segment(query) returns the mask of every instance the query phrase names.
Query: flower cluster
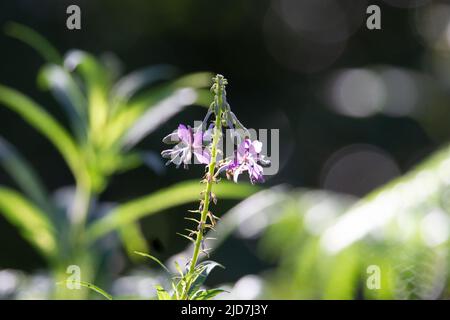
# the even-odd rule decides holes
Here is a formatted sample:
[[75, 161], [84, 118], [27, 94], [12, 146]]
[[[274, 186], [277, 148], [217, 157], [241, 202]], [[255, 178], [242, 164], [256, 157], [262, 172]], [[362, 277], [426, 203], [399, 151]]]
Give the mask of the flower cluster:
[[[163, 157], [169, 159], [166, 164], [174, 163], [178, 167], [182, 164], [186, 170], [189, 164], [194, 163], [209, 165], [211, 161], [211, 142], [212, 131], [215, 127], [212, 123], [207, 131], [202, 130], [203, 125], [196, 128], [180, 124], [175, 131], [164, 138], [163, 142], [167, 144], [176, 144], [174, 148], [165, 150], [161, 153]], [[263, 145], [260, 141], [245, 137], [239, 144], [233, 156], [225, 159], [219, 162], [215, 178], [222, 172], [226, 172], [226, 177], [237, 183], [239, 175], [247, 171], [251, 184], [264, 182], [263, 170], [263, 166], [270, 164], [269, 160], [261, 154]], [[226, 121], [226, 126], [231, 129], [234, 130], [233, 122]], [[238, 134], [234, 131], [232, 131], [232, 137]], [[234, 113], [231, 117], [235, 118]]]
[[[199, 215], [198, 219], [186, 218], [197, 224], [195, 229], [186, 229], [190, 234], [179, 234], [193, 242], [193, 253], [187, 272], [183, 274], [174, 288], [182, 288], [181, 292], [175, 296], [183, 299], [197, 298], [197, 295], [190, 296], [191, 289], [199, 275], [206, 267], [201, 263], [197, 264], [200, 253], [208, 255], [204, 240], [204, 235], [207, 229], [214, 229], [217, 218], [211, 211], [210, 207], [217, 202], [217, 198], [213, 191], [213, 184], [219, 182], [218, 176], [225, 172], [228, 179], [232, 179], [237, 183], [239, 176], [247, 171], [252, 184], [264, 181], [263, 170], [262, 166], [270, 163], [261, 153], [263, 148], [262, 142], [249, 139], [250, 134], [232, 111], [227, 101], [225, 88], [227, 81], [223, 76], [217, 75], [213, 80], [212, 90], [214, 94], [214, 99], [201, 125], [195, 128], [180, 124], [177, 129], [163, 139], [163, 143], [176, 144], [173, 148], [162, 151], [162, 156], [168, 159], [167, 164], [174, 163], [178, 168], [181, 164], [186, 169], [190, 163], [204, 164], [206, 173], [201, 182], [206, 184], [205, 188], [201, 193], [202, 198], [198, 209], [189, 211]], [[232, 156], [218, 161], [218, 154], [225, 154], [220, 148], [219, 141], [223, 135], [223, 128], [230, 130], [234, 142], [235, 137], [238, 145]], [[220, 291], [214, 290], [215, 294]]]
[[252, 141], [248, 138], [245, 138], [239, 145], [232, 160], [225, 161], [225, 163], [221, 165], [219, 172], [225, 169], [228, 179], [233, 179], [237, 183], [239, 175], [244, 172], [247, 171], [249, 175], [250, 181], [253, 185], [256, 182], [260, 183], [264, 182], [263, 169], [260, 164], [265, 165], [269, 164], [269, 161], [261, 154], [262, 148], [262, 143], [257, 140]]
[[177, 144], [174, 148], [162, 151], [162, 157], [171, 159], [166, 164], [174, 163], [178, 168], [182, 163], [186, 169], [192, 161], [193, 154], [195, 158], [200, 164], [209, 164], [210, 160], [210, 152], [208, 148], [204, 148], [203, 144], [205, 137], [210, 133], [201, 131], [201, 128], [193, 129], [191, 127], [180, 124], [177, 130], [165, 137], [162, 141], [168, 144]]

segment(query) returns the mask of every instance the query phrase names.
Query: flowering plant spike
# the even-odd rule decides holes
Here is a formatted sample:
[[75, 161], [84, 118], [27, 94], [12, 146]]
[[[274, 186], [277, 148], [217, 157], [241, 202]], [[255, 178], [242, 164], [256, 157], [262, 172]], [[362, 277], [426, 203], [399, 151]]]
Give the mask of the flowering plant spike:
[[[218, 289], [206, 290], [199, 288], [213, 268], [220, 265], [211, 261], [198, 262], [201, 253], [210, 256], [204, 242], [204, 234], [210, 229], [214, 230], [218, 218], [211, 211], [211, 202], [216, 203], [217, 199], [213, 191], [213, 185], [220, 181], [219, 175], [223, 172], [230, 179], [237, 183], [239, 176], [246, 171], [252, 184], [264, 181], [262, 165], [266, 165], [270, 162], [261, 154], [263, 145], [259, 140], [251, 140], [248, 130], [242, 124], [231, 110], [226, 97], [226, 90], [227, 80], [221, 75], [215, 75], [211, 89], [214, 94], [214, 98], [201, 125], [195, 128], [180, 124], [177, 129], [163, 139], [163, 143], [176, 144], [173, 148], [162, 151], [162, 156], [168, 159], [167, 164], [174, 163], [178, 168], [181, 164], [186, 170], [192, 162], [205, 165], [205, 173], [201, 182], [205, 184], [198, 209], [189, 211], [198, 215], [198, 218], [186, 218], [197, 225], [193, 229], [186, 229], [189, 234], [179, 234], [193, 243], [193, 254], [184, 272], [177, 266], [180, 275], [172, 285], [174, 293], [170, 295], [162, 287], [157, 288], [159, 299], [210, 299], [222, 291]], [[231, 157], [218, 161], [218, 154], [224, 154], [224, 150], [220, 150], [219, 142], [223, 135], [224, 128], [230, 129], [232, 138], [237, 140], [238, 144], [237, 148]]]

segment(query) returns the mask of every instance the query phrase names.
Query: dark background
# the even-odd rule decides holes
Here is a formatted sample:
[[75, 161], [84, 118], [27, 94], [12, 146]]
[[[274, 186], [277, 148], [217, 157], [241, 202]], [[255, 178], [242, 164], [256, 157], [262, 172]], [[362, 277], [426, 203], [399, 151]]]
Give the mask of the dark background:
[[[360, 173], [373, 170], [371, 161], [345, 174], [341, 184], [326, 186], [322, 180], [325, 165], [337, 150], [350, 145], [363, 144], [382, 150], [394, 161], [398, 169], [395, 175], [407, 170], [444, 141], [450, 132], [440, 120], [431, 123], [444, 129], [432, 137], [419, 122], [408, 116], [391, 116], [379, 112], [367, 117], [351, 117], [334, 112], [328, 105], [325, 87], [333, 72], [341, 68], [364, 68], [368, 66], [388, 65], [415, 70], [423, 69], [423, 54], [428, 48], [411, 26], [415, 3], [429, 1], [385, 1], [343, 0], [334, 2], [340, 9], [340, 15], [324, 1], [291, 1], [294, 23], [303, 17], [313, 28], [301, 34], [280, 18], [277, 1], [257, 0], [242, 0], [96, 1], [15, 0], [0, 2], [0, 27], [10, 20], [26, 24], [45, 36], [62, 52], [75, 47], [96, 54], [114, 52], [124, 63], [126, 72], [149, 65], [164, 63], [176, 65], [183, 73], [195, 71], [209, 71], [224, 74], [229, 80], [228, 92], [230, 104], [243, 123], [252, 128], [280, 128], [280, 171], [276, 176], [268, 178], [267, 186], [283, 183], [297, 187], [326, 188], [361, 196], [392, 177], [388, 175], [379, 179], [365, 179]], [[51, 191], [72, 183], [72, 178], [60, 156], [47, 141], [9, 110], [0, 107], [0, 134], [18, 148], [36, 168]], [[65, 118], [48, 93], [40, 91], [36, 86], [36, 74], [43, 61], [31, 48], [0, 34], [0, 83], [16, 88], [38, 101], [64, 123]], [[164, 176], [158, 176], [146, 167], [114, 177], [102, 200], [124, 201], [179, 181], [199, 177], [199, 169], [184, 171], [169, 167]], [[181, 250], [186, 243], [174, 234], [184, 225], [179, 210], [145, 219], [142, 225], [154, 251], [166, 257]], [[29, 270], [44, 267], [44, 263], [6, 221], [0, 218], [0, 268], [15, 268]], [[142, 142], [138, 147], [158, 151], [164, 149], [160, 139], [182, 121], [186, 123], [202, 118], [203, 109], [190, 107]], [[66, 27], [66, 7], [71, 4], [79, 4], [82, 12], [82, 31], [69, 31]], [[382, 30], [368, 30], [365, 26], [368, 4], [378, 4], [382, 11]], [[243, 274], [262, 267], [252, 253], [252, 243], [240, 247], [245, 253], [239, 263]], [[232, 240], [216, 254], [225, 258], [234, 244]], [[13, 185], [5, 173], [0, 171], [0, 183]], [[224, 211], [235, 203], [223, 200], [220, 209]], [[227, 268], [233, 271], [233, 259], [228, 259]], [[441, 95], [448, 94], [445, 88]]]

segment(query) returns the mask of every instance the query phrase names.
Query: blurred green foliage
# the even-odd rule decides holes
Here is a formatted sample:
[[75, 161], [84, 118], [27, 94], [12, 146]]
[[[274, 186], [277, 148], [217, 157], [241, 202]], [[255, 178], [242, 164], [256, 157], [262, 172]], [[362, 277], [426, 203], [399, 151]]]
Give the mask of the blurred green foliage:
[[263, 272], [260, 276], [264, 284], [257, 297], [273, 299], [448, 299], [450, 286], [449, 242], [450, 226], [449, 186], [450, 182], [450, 147], [446, 146], [403, 176], [374, 191], [360, 200], [350, 196], [325, 191], [303, 190], [290, 190], [286, 187], [278, 187], [260, 192], [245, 200], [226, 214], [218, 231], [220, 235], [228, 235], [233, 231], [243, 238], [258, 238], [258, 254], [262, 260], [270, 262], [276, 267]]
[[[276, 112], [289, 119], [282, 126], [286, 144], [295, 144], [295, 150], [282, 156], [288, 163], [271, 183], [285, 181], [298, 186], [319, 187], [319, 175], [328, 157], [337, 150], [350, 144], [363, 143], [378, 146], [390, 153], [402, 170], [408, 170], [420, 157], [448, 139], [448, 51], [434, 48], [438, 38], [446, 42], [446, 23], [435, 23], [436, 18], [429, 19], [433, 27], [425, 30], [434, 32], [430, 40], [417, 34], [424, 31], [415, 21], [428, 7], [406, 10], [383, 6], [383, 24], [391, 27], [384, 32], [369, 33], [362, 27], [349, 38], [343, 53], [333, 65], [319, 73], [304, 75], [279, 65], [287, 61], [274, 59], [268, 47], [290, 53], [294, 51], [270, 42], [260, 30], [271, 29], [275, 39], [288, 38], [290, 46], [299, 38], [290, 38], [291, 28], [278, 30], [267, 21], [273, 1], [258, 3], [232, 1], [223, 5], [220, 16], [204, 15], [217, 5], [213, 2], [186, 3], [137, 2], [125, 7], [121, 1], [105, 1], [86, 5], [90, 31], [68, 36], [58, 28], [65, 24], [57, 18], [42, 18], [39, 11], [30, 7], [20, 10], [5, 1], [4, 12], [17, 10], [18, 20], [31, 21], [43, 28], [63, 47], [81, 43], [94, 51], [110, 47], [121, 56], [126, 56], [128, 66], [150, 60], [170, 61], [192, 70], [205, 66], [231, 74], [233, 81], [233, 99], [247, 106], [249, 119], [255, 119], [254, 105], [261, 111], [257, 121], [276, 120]], [[266, 190], [243, 202], [227, 214], [218, 228], [219, 244], [234, 230], [242, 237], [254, 238], [260, 236], [258, 256], [265, 264], [260, 276], [264, 281], [263, 298], [388, 298], [413, 299], [431, 297], [448, 298], [448, 242], [438, 243], [429, 234], [439, 235], [448, 223], [444, 216], [448, 216], [446, 183], [442, 181], [447, 155], [445, 150], [421, 167], [361, 200], [325, 191], [281, 189]], [[328, 81], [330, 73], [350, 66], [371, 70], [384, 67], [416, 73], [422, 77], [413, 94], [420, 96], [418, 110], [410, 116], [387, 116], [381, 113], [365, 118], [346, 117], [326, 109], [330, 104], [321, 100], [323, 82]], [[0, 209], [6, 216], [17, 206], [30, 213], [30, 207], [44, 208], [48, 195], [42, 183], [27, 177], [37, 175], [22, 169], [12, 170], [23, 165], [15, 151], [15, 156], [2, 157], [2, 163], [20, 188], [33, 202], [28, 204], [18, 199], [14, 190], [2, 188], [1, 197], [12, 198]], [[95, 168], [92, 178], [99, 189], [108, 184], [112, 165], [90, 160]], [[94, 220], [87, 232], [88, 237], [115, 229], [122, 217]], [[125, 208], [139, 211], [122, 215], [127, 222], [144, 216], [154, 199], [153, 195]], [[45, 60], [64, 62], [57, 50], [47, 49], [38, 36], [21, 36], [47, 56]], [[27, 85], [26, 74], [15, 70], [28, 71], [34, 60], [21, 66], [5, 68], [4, 77]], [[381, 272], [381, 290], [368, 290], [366, 283], [370, 275], [366, 269], [371, 265], [379, 265]], [[130, 227], [120, 234], [130, 248], [138, 248], [142, 238], [138, 229]], [[235, 256], [227, 255], [227, 274], [246, 272], [248, 257], [240, 256], [238, 269], [230, 265]], [[66, 229], [50, 227], [44, 218], [33, 218], [44, 234], [66, 233]], [[56, 17], [63, 6], [48, 2], [43, 10]], [[16, 50], [4, 50], [3, 57], [6, 61], [21, 54]], [[58, 207], [54, 216], [48, 209], [40, 209], [56, 221], [64, 216]], [[25, 238], [32, 239], [36, 235], [25, 227], [20, 227]], [[447, 11], [445, 6], [436, 8], [437, 17], [443, 17]], [[82, 130], [71, 124], [74, 140]], [[295, 55], [288, 62], [310, 62]], [[157, 192], [176, 199], [168, 189]], [[341, 29], [323, 29], [320, 19], [314, 20], [322, 31]], [[10, 222], [20, 224], [20, 217], [9, 217]], [[412, 98], [391, 86], [402, 98]], [[50, 88], [43, 74], [39, 83]], [[129, 165], [134, 165], [135, 152], [127, 153], [131, 155]], [[188, 195], [188, 184], [179, 186]], [[278, 122], [271, 122], [270, 127], [281, 127]], [[2, 124], [7, 131], [9, 117]], [[96, 151], [104, 142], [93, 144]], [[114, 212], [123, 212], [124, 208], [118, 207]], [[94, 212], [90, 219], [99, 219]], [[8, 144], [8, 154], [14, 149]], [[83, 76], [80, 69], [74, 73]], [[58, 237], [57, 246], [63, 246]], [[45, 73], [53, 73], [50, 67]], [[434, 1], [439, 5], [445, 1]]]
[[[66, 267], [70, 265], [80, 265], [85, 283], [92, 282], [97, 274], [105, 274], [108, 270], [99, 270], [100, 263], [107, 253], [95, 241], [112, 231], [118, 231], [123, 244], [129, 253], [135, 250], [148, 251], [147, 243], [137, 222], [139, 218], [165, 209], [197, 200], [202, 187], [195, 181], [185, 182], [108, 209], [106, 213], [98, 214], [101, 206], [97, 198], [105, 189], [111, 176], [142, 165], [150, 152], [135, 150], [134, 145], [153, 131], [159, 125], [191, 104], [208, 105], [210, 97], [208, 88], [211, 78], [210, 73], [193, 73], [171, 80], [177, 73], [173, 67], [163, 65], [146, 68], [121, 77], [113, 64], [103, 61], [84, 51], [72, 50], [63, 56], [39, 34], [25, 26], [12, 23], [5, 28], [8, 34], [27, 43], [37, 51], [46, 61], [39, 73], [38, 82], [41, 87], [50, 91], [67, 115], [70, 125], [69, 131], [43, 107], [27, 96], [14, 89], [0, 84], [0, 104], [14, 112], [50, 141], [63, 157], [73, 175], [75, 189], [62, 205], [55, 203], [46, 190], [39, 176], [11, 145], [4, 140], [0, 140], [0, 163], [12, 177], [24, 194], [5, 186], [0, 186], [0, 212], [47, 260], [56, 280], [64, 280]], [[245, 185], [237, 187], [225, 182], [215, 193], [224, 198], [242, 198], [253, 192], [251, 187]], [[56, 290], [55, 297], [85, 297], [86, 291], [69, 292], [63, 288]], [[153, 160], [153, 167], [158, 167], [158, 160]]]

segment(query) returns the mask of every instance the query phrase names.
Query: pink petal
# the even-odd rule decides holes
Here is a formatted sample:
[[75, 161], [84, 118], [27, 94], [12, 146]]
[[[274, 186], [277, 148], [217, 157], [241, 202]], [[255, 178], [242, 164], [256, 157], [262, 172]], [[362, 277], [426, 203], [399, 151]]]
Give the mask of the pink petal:
[[205, 148], [206, 149], [194, 149], [194, 154], [198, 161], [202, 164], [209, 164], [210, 160], [210, 155], [209, 150]]
[[242, 156], [243, 158], [247, 152], [248, 147], [249, 143], [247, 142], [250, 140], [246, 139], [239, 144], [239, 145], [237, 149], [238, 156]]
[[257, 140], [256, 140], [252, 142], [252, 147], [250, 149], [252, 150], [253, 148], [253, 151], [257, 154], [261, 153], [263, 144], [261, 144], [263, 143]]
[[247, 170], [247, 166], [245, 165], [241, 165], [235, 169], [233, 173], [233, 179], [236, 184], [238, 182], [238, 178], [240, 174], [246, 170]]
[[192, 143], [192, 136], [191, 129], [182, 124], [180, 124], [178, 128], [178, 129], [177, 133], [180, 139], [187, 144], [191, 145]]
[[203, 144], [203, 133], [201, 129], [201, 128], [194, 133], [194, 137], [193, 146], [195, 148], [201, 148]]

